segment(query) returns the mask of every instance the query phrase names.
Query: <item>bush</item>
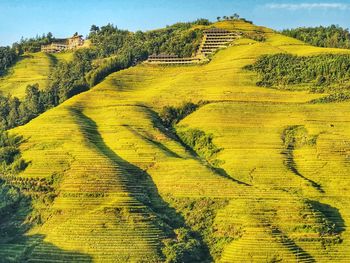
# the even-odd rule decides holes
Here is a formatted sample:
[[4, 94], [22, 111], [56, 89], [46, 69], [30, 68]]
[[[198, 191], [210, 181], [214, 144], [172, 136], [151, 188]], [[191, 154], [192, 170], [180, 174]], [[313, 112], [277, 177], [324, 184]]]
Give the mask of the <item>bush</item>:
[[163, 123], [166, 127], [170, 127], [174, 125], [187, 116], [196, 110], [199, 106], [199, 104], [195, 104], [191, 102], [186, 102], [181, 106], [180, 107], [166, 106], [164, 107], [160, 114], [160, 118], [162, 119]]
[[178, 136], [180, 137], [182, 141], [192, 149], [200, 156], [204, 158], [208, 161], [211, 162], [211, 161], [215, 155], [216, 154], [221, 150], [212, 142], [213, 138], [212, 134], [207, 134], [204, 132], [198, 129], [188, 129], [188, 130], [180, 132], [178, 132]]
[[12, 49], [8, 47], [0, 47], [0, 76], [4, 74], [8, 68], [10, 66], [18, 59], [17, 55], [14, 49]]
[[282, 88], [293, 85], [308, 84], [306, 88], [312, 91], [317, 90], [334, 91], [344, 89], [346, 88], [350, 81], [350, 55], [340, 54], [326, 54], [304, 57], [299, 57], [294, 55], [281, 53], [283, 54], [265, 55], [260, 57], [253, 65], [244, 67], [248, 70], [253, 70], [257, 72], [259, 76], [259, 80], [256, 84], [260, 86]]
[[287, 29], [280, 32], [283, 34], [298, 39], [312, 45], [321, 47], [342, 48], [350, 48], [350, 33], [348, 29], [344, 29], [340, 27], [335, 25], [330, 26], [326, 27], [321, 26], [317, 27], [302, 27], [294, 29]]
[[338, 93], [331, 94], [329, 95], [321, 98], [315, 99], [310, 101], [310, 103], [314, 104], [319, 103], [325, 103], [336, 102], [340, 102], [350, 100], [350, 93], [348, 92], [340, 92]]
[[3, 132], [0, 132], [0, 157], [1, 173], [4, 174], [9, 174], [7, 173], [16, 174], [25, 169], [27, 165], [20, 157], [19, 145], [22, 139], [21, 137], [17, 136], [10, 135], [6, 132], [1, 131]]
[[203, 258], [201, 251], [201, 243], [197, 239], [193, 237], [191, 231], [187, 229], [182, 227], [175, 230], [175, 235], [176, 235], [174, 239], [166, 240], [165, 242], [165, 246], [162, 250], [167, 262], [172, 263], [195, 262], [202, 262]]
[[20, 196], [18, 190], [15, 189], [15, 188], [8, 185], [3, 181], [0, 178], [0, 216], [3, 217], [8, 214], [10, 214], [13, 209], [17, 206], [20, 200]]
[[131, 58], [127, 58], [120, 56], [116, 56], [118, 57], [111, 58], [102, 62], [98, 67], [90, 72], [88, 73], [86, 78], [88, 82], [90, 87], [91, 87], [97, 84], [101, 81], [107, 76], [112, 73], [128, 67], [131, 63]]

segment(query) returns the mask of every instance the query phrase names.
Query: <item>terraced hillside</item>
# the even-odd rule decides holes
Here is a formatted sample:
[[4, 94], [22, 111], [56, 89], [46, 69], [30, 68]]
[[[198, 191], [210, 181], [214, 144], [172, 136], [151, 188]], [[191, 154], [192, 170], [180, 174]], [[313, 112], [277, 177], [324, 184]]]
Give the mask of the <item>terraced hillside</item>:
[[0, 92], [5, 96], [9, 94], [17, 97], [21, 99], [25, 96], [25, 90], [28, 85], [39, 84], [39, 89], [45, 89], [48, 84], [48, 77], [51, 67], [55, 65], [58, 61], [63, 60], [68, 60], [72, 53], [52, 54], [47, 54], [39, 52], [40, 53], [29, 53], [21, 56], [19, 61], [13, 66], [9, 69], [6, 75], [0, 77]]
[[[243, 38], [216, 54], [210, 63], [204, 65], [163, 67], [152, 65], [141, 65], [109, 75], [105, 80], [87, 92], [78, 95], [11, 132], [23, 136], [24, 141], [21, 145], [22, 158], [28, 162], [28, 167], [16, 177], [6, 179], [19, 187], [27, 182], [47, 187], [21, 192], [31, 196], [13, 216], [0, 222], [1, 229], [11, 229], [11, 235], [0, 240], [0, 258], [7, 261], [42, 262], [286, 262], [348, 262], [350, 258], [350, 234], [346, 226], [350, 222], [349, 181], [347, 177], [349, 171], [350, 131], [348, 102], [323, 104], [309, 104], [311, 100], [326, 95], [309, 93], [305, 91], [283, 91], [255, 86], [257, 75], [242, 68], [254, 62], [260, 55], [284, 52], [306, 55], [331, 52], [344, 53], [350, 51], [310, 47], [301, 42], [243, 22], [219, 22], [216, 27], [252, 32], [259, 29], [266, 37], [265, 43]], [[188, 101], [195, 103], [204, 102], [201, 107], [175, 125], [174, 131], [164, 125], [159, 116], [164, 106], [179, 106]], [[209, 138], [202, 147], [192, 147], [184, 142], [192, 140], [191, 134], [204, 134]], [[205, 154], [210, 147], [218, 149], [209, 157]], [[11, 228], [12, 221], [24, 228]]]

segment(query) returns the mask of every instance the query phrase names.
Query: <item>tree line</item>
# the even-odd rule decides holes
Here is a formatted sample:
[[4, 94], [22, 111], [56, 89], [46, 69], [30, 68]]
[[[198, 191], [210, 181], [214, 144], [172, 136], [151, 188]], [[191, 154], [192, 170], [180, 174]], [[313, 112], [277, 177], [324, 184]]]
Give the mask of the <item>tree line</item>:
[[50, 43], [56, 40], [56, 39], [50, 31], [49, 33], [38, 36], [31, 38], [24, 38], [22, 37], [20, 41], [13, 44], [13, 48], [17, 51], [17, 53], [21, 54], [24, 52], [28, 52], [32, 53], [35, 52], [39, 52], [41, 49], [41, 45], [45, 45]]
[[0, 76], [4, 74], [10, 66], [14, 64], [16, 61], [18, 57], [17, 54], [13, 48], [7, 47], [0, 47]]
[[163, 53], [174, 54], [183, 57], [190, 56], [195, 53], [201, 41], [202, 35], [202, 31], [199, 29], [192, 29], [191, 27], [195, 25], [210, 25], [210, 22], [206, 19], [199, 19], [194, 22], [184, 23], [177, 23], [166, 28], [144, 32], [138, 31], [134, 33], [125, 30], [121, 30], [111, 24], [100, 27], [93, 25], [91, 27], [90, 33], [88, 37], [91, 41], [96, 50], [98, 57], [106, 57], [124, 52], [131, 52], [135, 58], [135, 62], [146, 59], [151, 54], [156, 54]]
[[349, 29], [345, 29], [341, 27], [334, 25], [326, 27], [321, 26], [317, 27], [301, 27], [294, 29], [286, 29], [280, 32], [283, 34], [295, 38], [312, 45], [320, 47], [339, 48], [350, 48], [350, 34]]
[[348, 87], [350, 79], [350, 55], [344, 54], [324, 54], [313, 56], [299, 56], [281, 53], [282, 54], [266, 55], [261, 57], [252, 65], [245, 67], [248, 69], [256, 71], [258, 74], [260, 79], [256, 84], [260, 86], [273, 87], [278, 87], [282, 88], [289, 85], [302, 84], [313, 84], [308, 87], [320, 92]]

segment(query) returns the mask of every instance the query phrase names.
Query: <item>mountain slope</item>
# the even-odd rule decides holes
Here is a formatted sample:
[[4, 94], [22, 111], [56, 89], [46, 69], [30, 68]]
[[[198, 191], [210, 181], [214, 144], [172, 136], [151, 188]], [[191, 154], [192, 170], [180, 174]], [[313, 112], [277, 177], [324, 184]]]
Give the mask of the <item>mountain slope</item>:
[[[349, 234], [345, 226], [350, 219], [349, 206], [346, 195], [349, 189], [348, 170], [349, 132], [347, 103], [310, 105], [308, 101], [325, 95], [302, 92], [281, 91], [257, 87], [254, 73], [242, 70], [244, 66], [253, 63], [260, 55], [287, 52], [309, 55], [325, 52], [350, 52], [346, 50], [326, 49], [311, 47], [266, 29], [266, 42], [243, 39], [216, 54], [211, 62], [205, 65], [181, 67], [168, 67], [141, 65], [112, 74], [91, 90], [76, 96], [12, 132], [23, 136], [25, 140], [21, 147], [22, 157], [30, 164], [19, 177], [50, 181], [52, 198], [41, 201], [33, 199], [31, 205], [40, 213], [42, 222], [26, 232], [27, 239], [43, 238], [31, 243], [31, 249], [16, 251], [30, 262], [66, 262], [79, 261], [110, 262], [156, 262], [184, 257], [175, 247], [181, 247], [183, 240], [190, 255], [199, 254], [203, 256], [191, 261], [244, 262], [253, 261], [316, 262], [346, 262], [349, 258]], [[177, 124], [177, 133], [197, 129], [213, 135], [213, 142], [220, 150], [215, 157], [219, 161], [216, 167], [185, 146], [181, 139], [163, 125], [157, 113], [166, 105], [180, 105], [185, 101], [206, 101], [206, 104]], [[283, 133], [297, 140], [300, 136], [311, 142], [294, 148], [286, 148]], [[22, 247], [29, 246], [18, 236], [9, 243]], [[259, 29], [249, 24], [238, 24], [250, 30]], [[228, 24], [217, 23], [218, 28]], [[191, 233], [184, 236], [184, 229]], [[192, 242], [193, 236], [198, 242]]]
[[0, 77], [0, 92], [5, 96], [9, 94], [17, 97], [21, 99], [25, 96], [25, 92], [27, 85], [39, 84], [39, 89], [45, 89], [48, 84], [48, 78], [50, 71], [51, 67], [55, 65], [58, 61], [63, 60], [69, 60], [69, 56], [73, 53], [51, 54], [40, 53], [29, 53], [21, 56], [18, 62], [10, 68], [8, 73], [4, 76]]

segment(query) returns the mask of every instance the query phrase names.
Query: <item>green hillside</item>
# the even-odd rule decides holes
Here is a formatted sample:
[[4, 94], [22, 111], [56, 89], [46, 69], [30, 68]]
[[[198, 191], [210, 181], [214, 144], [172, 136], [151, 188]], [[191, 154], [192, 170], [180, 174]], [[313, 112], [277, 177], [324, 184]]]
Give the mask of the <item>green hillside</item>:
[[[350, 123], [349, 102], [323, 103], [309, 103], [328, 94], [312, 93], [307, 90], [296, 91], [257, 86], [258, 74], [243, 67], [253, 64], [261, 55], [283, 53], [306, 56], [328, 53], [349, 54], [350, 50], [313, 47], [300, 41], [242, 21], [221, 21], [215, 27], [246, 33], [230, 46], [217, 52], [209, 63], [190, 66], [162, 66], [142, 64], [111, 74], [90, 90], [75, 96], [24, 125], [9, 131], [23, 138], [20, 146], [21, 156], [28, 165], [19, 175], [4, 177], [0, 190], [12, 212], [3, 216], [0, 222], [0, 261], [9, 262], [348, 262], [350, 258], [350, 233], [346, 226], [350, 223], [349, 180]], [[16, 81], [45, 83], [51, 59], [37, 52], [30, 61], [26, 58], [17, 63], [10, 74], [0, 81], [0, 90], [10, 90]], [[201, 106], [170, 128], [164, 125], [160, 117], [166, 106], [180, 107], [188, 101]], [[256, 41], [247, 37], [258, 32], [264, 35], [267, 41]], [[22, 70], [38, 79], [24, 77]]]
[[21, 99], [25, 96], [25, 90], [28, 85], [39, 84], [40, 89], [45, 89], [48, 84], [48, 77], [51, 69], [58, 61], [63, 60], [69, 60], [71, 53], [53, 54], [47, 54], [39, 52], [40, 53], [27, 53], [21, 56], [16, 64], [12, 66], [4, 76], [0, 76], [0, 93], [4, 96], [10, 94], [17, 97]]

